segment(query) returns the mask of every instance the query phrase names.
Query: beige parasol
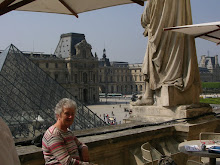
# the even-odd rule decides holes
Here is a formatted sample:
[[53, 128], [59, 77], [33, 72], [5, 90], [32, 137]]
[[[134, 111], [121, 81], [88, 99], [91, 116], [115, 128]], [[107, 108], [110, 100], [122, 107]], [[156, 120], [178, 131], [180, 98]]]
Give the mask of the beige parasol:
[[208, 40], [215, 43], [220, 44], [220, 22], [209, 22], [211, 23], [206, 23], [190, 25], [180, 26], [164, 28], [164, 31], [168, 31], [170, 30], [176, 32], [178, 32], [194, 36], [195, 38], [199, 37], [203, 39]]
[[75, 15], [77, 18], [79, 13], [81, 13], [93, 10], [109, 7], [119, 5], [134, 3], [144, 6], [144, 1], [146, 0], [0, 0], [0, 15], [2, 15], [9, 12], [13, 10], [29, 11], [40, 12], [55, 13], [66, 14]]

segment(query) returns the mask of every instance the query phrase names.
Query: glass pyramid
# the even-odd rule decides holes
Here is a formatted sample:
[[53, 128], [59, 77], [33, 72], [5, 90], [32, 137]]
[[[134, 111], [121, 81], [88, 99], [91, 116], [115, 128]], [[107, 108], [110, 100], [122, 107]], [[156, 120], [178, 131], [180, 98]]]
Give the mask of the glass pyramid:
[[76, 101], [78, 108], [78, 112], [75, 118], [74, 124], [71, 127], [72, 130], [86, 129], [91, 128], [98, 127], [106, 125], [104, 121], [77, 100], [66, 90], [58, 83], [49, 76], [40, 68], [36, 65], [30, 60], [21, 53], [14, 45], [10, 45], [10, 46], [0, 54], [0, 117], [6, 122], [10, 129], [14, 138], [28, 138], [35, 137], [44, 132], [50, 126], [55, 123], [55, 118], [53, 109], [59, 100], [63, 98], [70, 98]]

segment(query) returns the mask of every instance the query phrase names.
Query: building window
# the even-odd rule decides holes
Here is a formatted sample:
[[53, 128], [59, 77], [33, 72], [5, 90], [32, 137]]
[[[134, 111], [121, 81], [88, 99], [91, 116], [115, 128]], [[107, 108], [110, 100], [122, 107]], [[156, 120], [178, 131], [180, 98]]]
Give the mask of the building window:
[[66, 72], [65, 76], [65, 80], [68, 81], [68, 74]]
[[75, 74], [74, 79], [75, 79], [75, 83], [77, 83], [77, 74]]
[[55, 68], [58, 68], [58, 64], [56, 62], [55, 64]]
[[68, 65], [67, 64], [66, 62], [65, 65], [66, 69]]
[[129, 86], [131, 87], [131, 92], [133, 92], [133, 85]]
[[93, 76], [93, 82], [96, 82], [95, 75], [94, 73]]
[[47, 62], [46, 64], [46, 68], [49, 68], [49, 64]]
[[58, 79], [58, 74], [55, 74], [55, 81], [59, 80]]
[[83, 56], [81, 57], [86, 58], [86, 52], [83, 48], [82, 55]]
[[83, 73], [83, 82], [86, 83], [87, 83], [87, 73]]
[[140, 81], [142, 81], [142, 76], [138, 77], [140, 78]]
[[112, 85], [111, 87], [111, 93], [115, 92], [114, 91], [114, 87]]
[[140, 91], [144, 90], [143, 89], [141, 84], [140, 87]]

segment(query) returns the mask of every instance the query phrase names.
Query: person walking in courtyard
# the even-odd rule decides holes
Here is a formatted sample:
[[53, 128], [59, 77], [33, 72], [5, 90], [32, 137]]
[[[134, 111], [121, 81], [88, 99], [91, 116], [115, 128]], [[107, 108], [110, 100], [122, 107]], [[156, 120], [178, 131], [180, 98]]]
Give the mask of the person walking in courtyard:
[[59, 101], [55, 108], [56, 123], [50, 127], [48, 128], [43, 137], [42, 142], [42, 148], [46, 165], [53, 165], [57, 164], [66, 165], [91, 165], [94, 164], [89, 162], [89, 155], [88, 148], [85, 144], [81, 143], [69, 128], [73, 123], [75, 115], [76, 115], [77, 108], [77, 104], [73, 100], [66, 98], [64, 98]]

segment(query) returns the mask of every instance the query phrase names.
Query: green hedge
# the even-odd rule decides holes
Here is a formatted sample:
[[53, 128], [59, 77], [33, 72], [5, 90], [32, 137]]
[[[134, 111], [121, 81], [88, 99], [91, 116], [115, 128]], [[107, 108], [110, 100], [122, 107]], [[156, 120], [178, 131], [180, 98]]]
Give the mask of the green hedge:
[[205, 88], [213, 88], [220, 89], [220, 82], [202, 82], [202, 86], [203, 90]]
[[206, 99], [200, 98], [200, 102], [202, 103], [215, 104], [220, 104], [220, 98], [204, 98]]

